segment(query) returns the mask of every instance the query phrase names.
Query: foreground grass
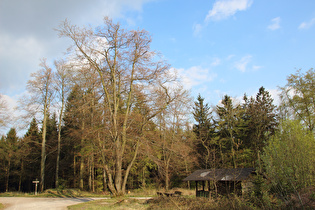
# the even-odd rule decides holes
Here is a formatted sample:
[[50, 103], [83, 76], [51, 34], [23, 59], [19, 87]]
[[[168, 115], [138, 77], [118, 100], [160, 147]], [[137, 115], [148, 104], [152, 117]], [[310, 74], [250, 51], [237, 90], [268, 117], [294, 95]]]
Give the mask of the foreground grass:
[[[35, 196], [34, 192], [30, 193], [16, 192], [8, 192], [0, 193], [0, 197], [110, 197], [110, 193], [95, 193], [84, 191], [82, 191], [78, 189], [66, 189], [62, 190], [52, 189], [48, 189], [43, 192], [44, 193], [39, 193]], [[147, 189], [137, 189], [129, 191], [128, 191], [125, 197], [153, 197], [157, 195], [157, 191], [165, 192], [163, 191], [165, 190]], [[180, 191], [186, 196], [194, 196], [195, 194], [195, 190], [184, 189], [180, 188], [174, 188], [169, 192]]]
[[107, 199], [78, 204], [78, 205], [69, 206], [68, 209], [73, 210], [79, 210], [88, 209], [95, 210], [102, 209], [107, 210], [114, 209], [112, 210], [126, 209], [131, 210], [136, 209], [145, 210], [175, 210], [179, 209], [192, 210], [220, 209], [224, 210], [229, 209], [249, 209], [247, 210], [255, 209], [259, 209], [244, 201], [245, 200], [237, 199], [219, 199], [214, 200], [207, 198], [173, 197], [156, 197], [146, 200], [142, 200], [130, 198], [117, 198]]
[[83, 191], [78, 190], [80, 189], [70, 189], [60, 190], [52, 189], [48, 189], [43, 192], [44, 193], [39, 193], [36, 195], [33, 193], [12, 192], [8, 192], [0, 193], [0, 197], [52, 197], [56, 198], [69, 197], [109, 197], [109, 195], [102, 194], [98, 193], [94, 193]]
[[[195, 198], [195, 190], [181, 189], [176, 188], [171, 190], [170, 192], [179, 191], [183, 192], [181, 197], [157, 197], [157, 191], [164, 192], [164, 190], [144, 189], [133, 190], [129, 192], [123, 197], [119, 197], [111, 198], [109, 194], [87, 192], [76, 189], [67, 189], [63, 190], [49, 189], [35, 196], [34, 193], [23, 193], [15, 192], [1, 193], [0, 196], [5, 197], [60, 197], [58, 198], [67, 197], [101, 197], [102, 199], [71, 206], [67, 209], [81, 210], [79, 209], [117, 209], [130, 209], [128, 210], [137, 209], [160, 210], [168, 209], [172, 210], [179, 209], [183, 209], [187, 210], [194, 209], [254, 209], [299, 209], [303, 208], [308, 209], [315, 209], [315, 198], [314, 189], [309, 190], [307, 194], [300, 193], [304, 206], [299, 205], [297, 198], [291, 196], [291, 201], [284, 203], [278, 198], [271, 195], [267, 196], [262, 199], [259, 199], [255, 197], [240, 197], [232, 195], [228, 196], [220, 196], [214, 199], [204, 198]], [[0, 202], [0, 210], [5, 208]]]
[[142, 210], [147, 209], [150, 207], [146, 200], [140, 199], [129, 198], [125, 197], [127, 198], [114, 198], [98, 200], [79, 204], [70, 206], [67, 208], [70, 210], [83, 210], [87, 209], [92, 210], [100, 210], [100, 209], [104, 210], [108, 210], [129, 209], [129, 210], [136, 209]]

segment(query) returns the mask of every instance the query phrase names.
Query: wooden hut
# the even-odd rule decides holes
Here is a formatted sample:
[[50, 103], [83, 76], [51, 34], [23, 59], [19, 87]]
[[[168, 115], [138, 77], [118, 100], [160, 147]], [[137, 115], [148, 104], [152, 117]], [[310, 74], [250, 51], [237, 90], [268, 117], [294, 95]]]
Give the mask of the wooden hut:
[[[197, 170], [184, 179], [183, 181], [195, 181], [196, 185], [196, 197], [208, 197], [212, 194], [218, 194], [225, 195], [230, 193], [234, 193], [240, 195], [248, 188], [251, 184], [250, 178], [252, 174], [255, 174], [255, 168], [236, 168], [234, 169], [207, 169]], [[200, 185], [201, 182], [201, 188], [199, 188], [198, 184]]]

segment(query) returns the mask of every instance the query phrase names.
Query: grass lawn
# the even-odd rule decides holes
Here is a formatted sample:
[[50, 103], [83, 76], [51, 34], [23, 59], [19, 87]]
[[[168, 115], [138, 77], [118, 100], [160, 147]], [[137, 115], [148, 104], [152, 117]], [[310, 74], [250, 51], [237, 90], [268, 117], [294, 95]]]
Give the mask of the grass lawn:
[[109, 209], [118, 210], [145, 210], [174, 210], [183, 209], [188, 210], [205, 209], [209, 210], [214, 209], [224, 210], [229, 209], [235, 209], [240, 210], [244, 209], [247, 210], [258, 209], [246, 203], [244, 203], [243, 200], [236, 198], [220, 200], [220, 201], [207, 198], [201, 198], [181, 196], [182, 197], [156, 197], [146, 200], [141, 200], [134, 198], [126, 198], [128, 197], [120, 198], [115, 198], [93, 201], [79, 204], [67, 207], [71, 210], [80, 210], [87, 209], [96, 210], [100, 209], [111, 210]]
[[0, 197], [57, 197], [55, 198], [61, 197], [59, 198], [66, 197], [110, 197], [109, 195], [105, 195], [100, 193], [94, 193], [83, 191], [81, 191], [77, 189], [68, 189], [60, 190], [52, 189], [48, 189], [43, 192], [44, 193], [39, 193], [36, 195], [35, 196], [34, 192], [30, 193], [14, 192], [8, 192], [0, 193]]
[[141, 210], [148, 209], [149, 207], [149, 203], [148, 205], [147, 200], [130, 198], [124, 197], [126, 198], [115, 198], [105, 199], [93, 201], [88, 202], [70, 206], [69, 205], [68, 209], [73, 210], [79, 210], [88, 209], [95, 210], [102, 209], [107, 210], [114, 209], [112, 210], [125, 209], [137, 209]]

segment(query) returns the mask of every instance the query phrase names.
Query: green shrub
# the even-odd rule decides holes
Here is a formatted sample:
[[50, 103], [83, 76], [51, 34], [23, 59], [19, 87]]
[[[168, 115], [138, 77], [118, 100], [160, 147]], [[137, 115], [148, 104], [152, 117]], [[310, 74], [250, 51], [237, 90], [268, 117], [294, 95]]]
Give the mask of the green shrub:
[[270, 192], [276, 195], [286, 203], [289, 203], [294, 194], [302, 206], [303, 202], [299, 193], [301, 189], [304, 189], [314, 185], [315, 175], [315, 142], [314, 135], [302, 126], [299, 121], [292, 121], [288, 120], [281, 123], [279, 131], [275, 135], [268, 143], [264, 149], [264, 153], [262, 157], [266, 170], [266, 175], [270, 183]]

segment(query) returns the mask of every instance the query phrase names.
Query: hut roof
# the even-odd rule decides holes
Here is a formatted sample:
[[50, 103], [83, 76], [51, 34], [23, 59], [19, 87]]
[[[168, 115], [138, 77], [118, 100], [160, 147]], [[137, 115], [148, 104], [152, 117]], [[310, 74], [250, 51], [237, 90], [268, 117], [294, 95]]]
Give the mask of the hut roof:
[[246, 179], [250, 176], [249, 175], [255, 172], [255, 168], [237, 168], [233, 169], [207, 169], [197, 170], [184, 179], [183, 181], [206, 181], [210, 180], [219, 181], [241, 181]]

